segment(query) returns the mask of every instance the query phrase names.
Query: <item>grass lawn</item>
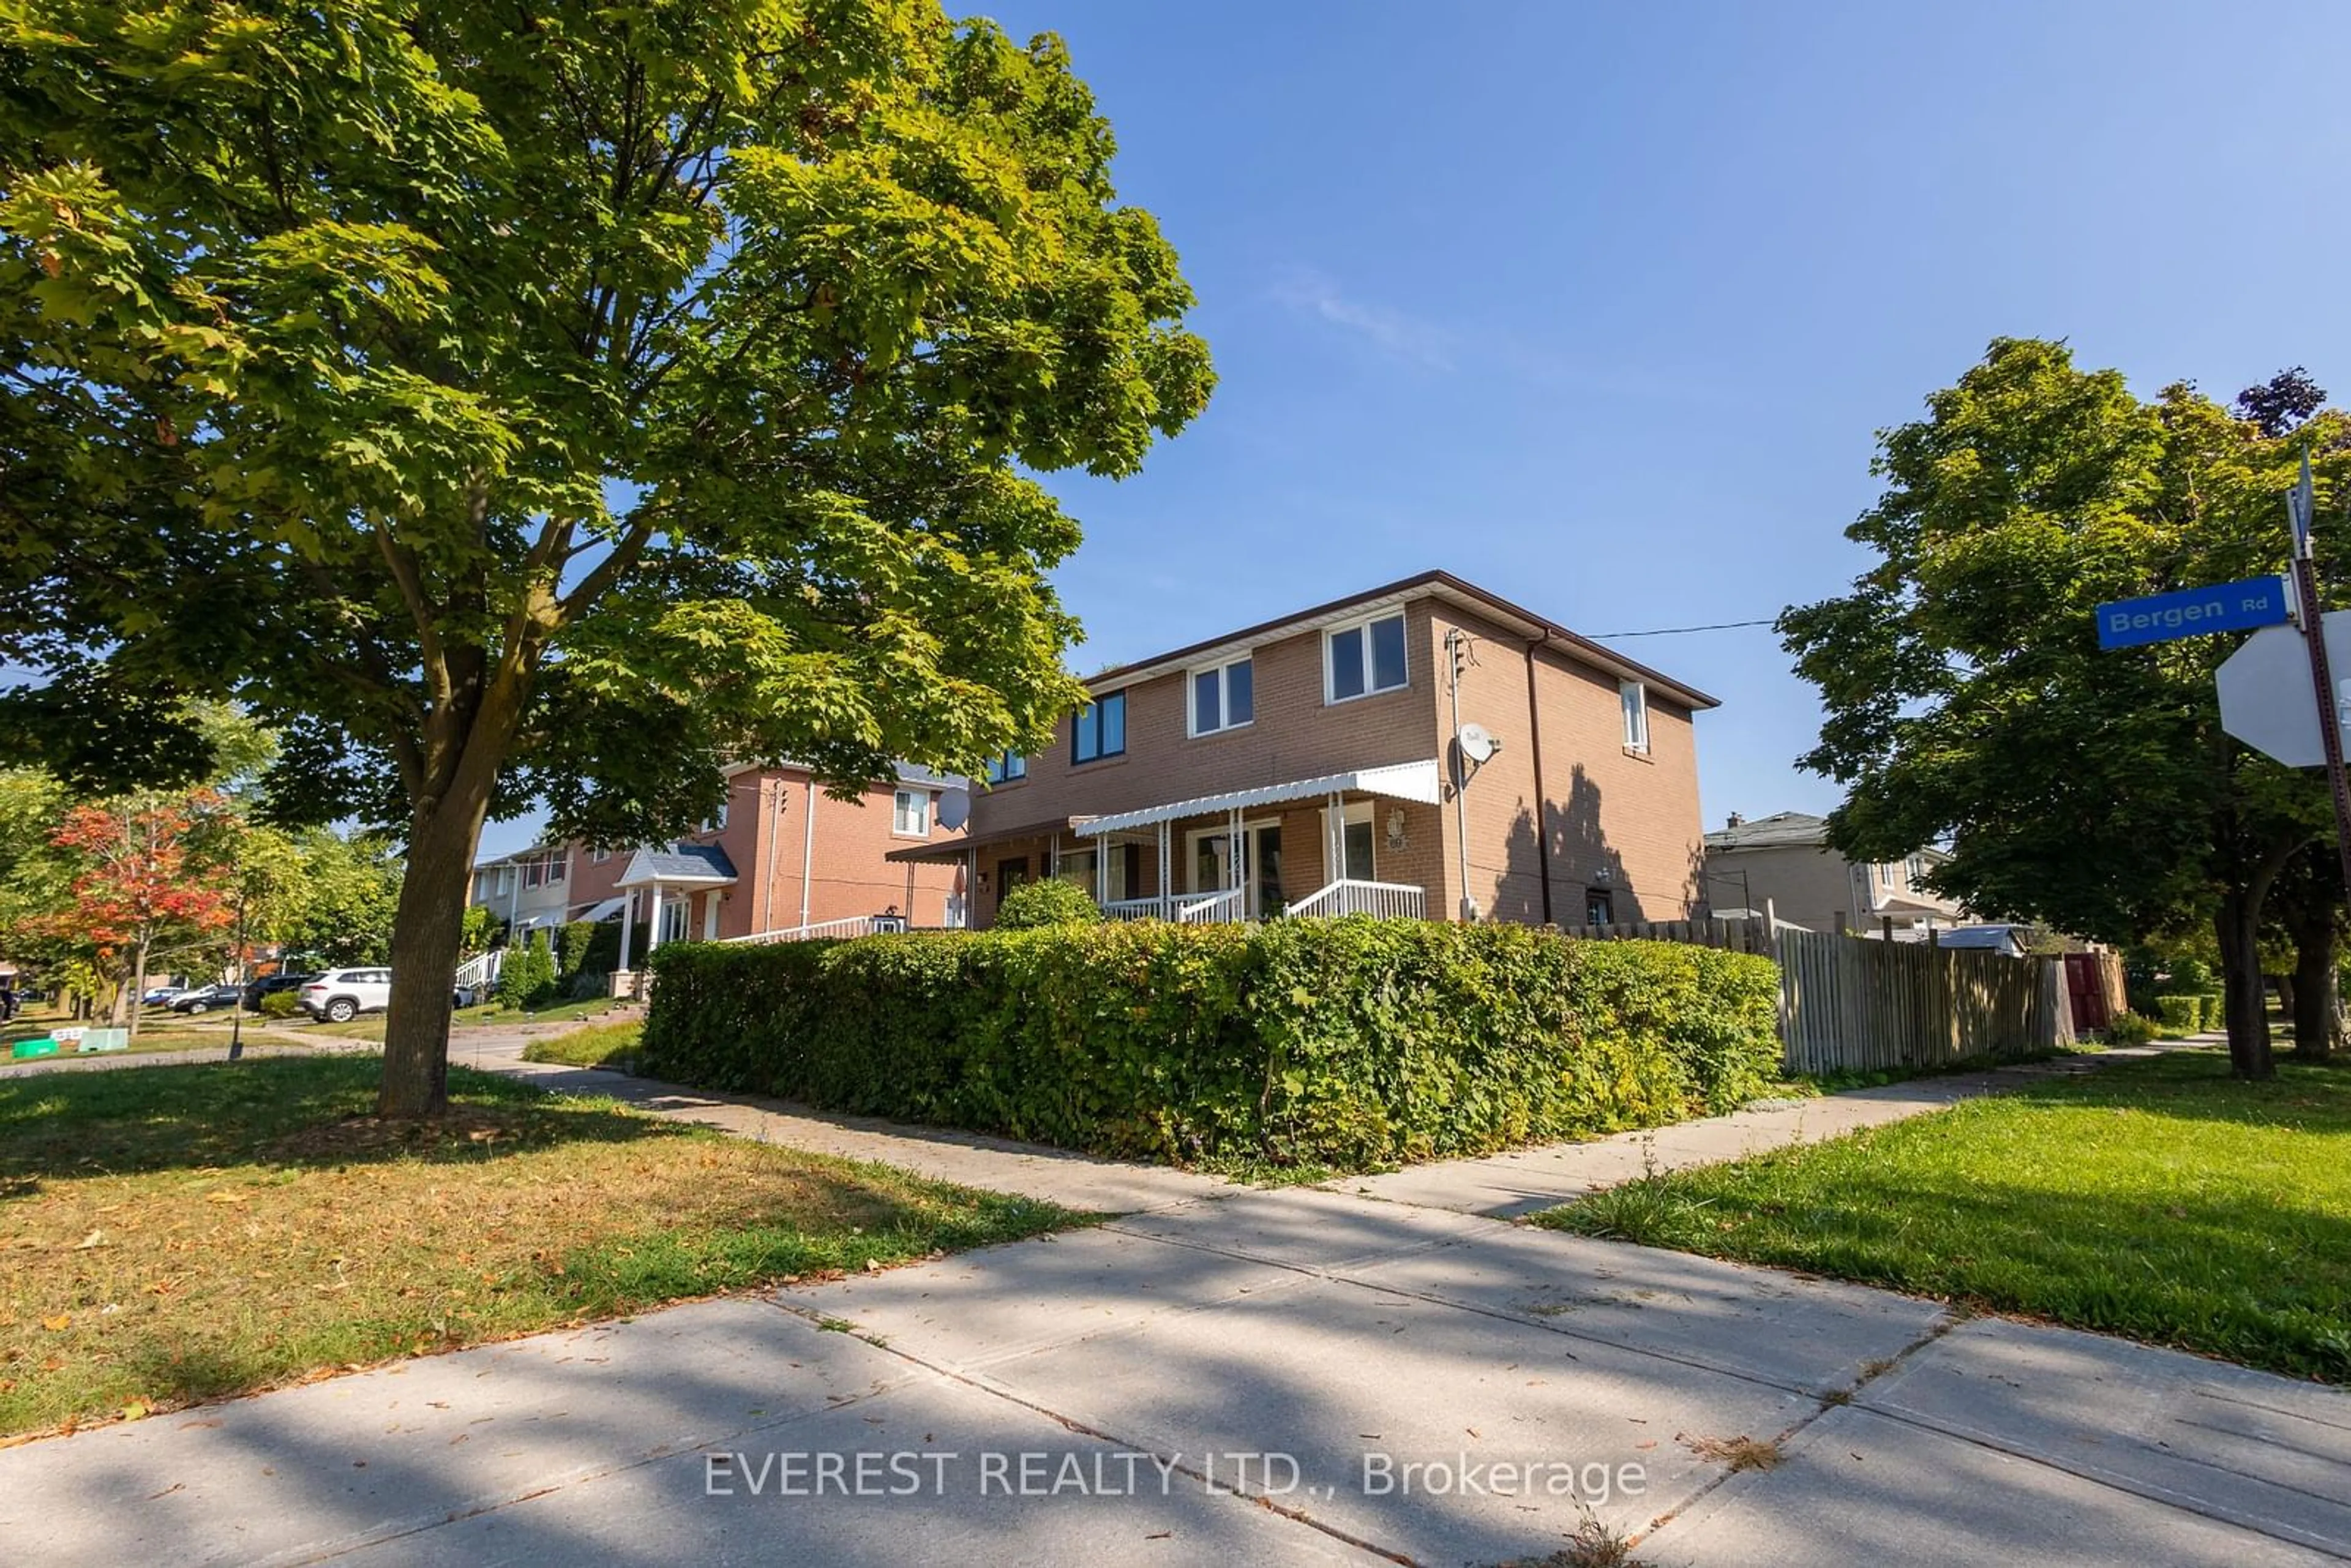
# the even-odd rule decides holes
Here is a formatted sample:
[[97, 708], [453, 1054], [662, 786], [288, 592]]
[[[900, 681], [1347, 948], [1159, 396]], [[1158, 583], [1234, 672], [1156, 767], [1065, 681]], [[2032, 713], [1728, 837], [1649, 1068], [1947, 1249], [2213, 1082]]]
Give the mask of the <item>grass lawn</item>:
[[1553, 1228], [1817, 1272], [2208, 1353], [2258, 1367], [2351, 1382], [2351, 1066], [2316, 1068], [2281, 1060], [2274, 1082], [2245, 1085], [2228, 1078], [2225, 1054], [2193, 1049], [1971, 1102], [1929, 1116], [1721, 1166], [1647, 1177], [1537, 1217]]
[[[174, 1051], [194, 1048], [226, 1048], [225, 1026], [219, 1031], [193, 1027], [180, 1016], [151, 1008], [141, 1018], [139, 1033], [130, 1048], [134, 1052]], [[22, 1009], [12, 1021], [0, 1026], [0, 1066], [9, 1061], [8, 1048], [17, 1040], [49, 1036], [56, 1028], [105, 1027], [103, 1022], [77, 1024], [62, 1009], [47, 1002]], [[32, 1060], [49, 1061], [70, 1059], [80, 1053], [62, 1047], [56, 1057]], [[225, 1015], [215, 1013], [207, 1017], [225, 1019]], [[248, 1017], [247, 1030], [256, 1021]]]
[[768, 1146], [452, 1067], [452, 1115], [427, 1132], [378, 1122], [370, 1113], [380, 1064], [361, 1058], [287, 1058], [239, 1063], [0, 1080], [0, 1436], [22, 1436], [279, 1385], [402, 1355], [425, 1354], [716, 1292], [1029, 1236], [1083, 1218], [1042, 1202], [965, 1190], [882, 1167]]
[[598, 997], [551, 1005], [532, 1010], [506, 1008], [503, 1004], [493, 1002], [472, 1008], [457, 1009], [453, 1016], [457, 1024], [517, 1022], [521, 1021], [558, 1021], [601, 1017], [614, 1008], [615, 1002], [608, 997]]
[[568, 1064], [587, 1067], [612, 1066], [625, 1068], [632, 1064], [643, 1030], [642, 1019], [634, 1019], [591, 1025], [558, 1035], [528, 1041], [522, 1055], [527, 1061]]

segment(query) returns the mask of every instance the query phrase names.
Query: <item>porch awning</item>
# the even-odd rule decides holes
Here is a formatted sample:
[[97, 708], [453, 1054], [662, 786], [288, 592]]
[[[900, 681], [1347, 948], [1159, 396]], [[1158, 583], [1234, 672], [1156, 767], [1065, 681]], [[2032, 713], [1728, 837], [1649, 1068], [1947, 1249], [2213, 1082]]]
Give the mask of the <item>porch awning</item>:
[[716, 845], [687, 846], [667, 851], [643, 849], [637, 851], [624, 873], [614, 883], [616, 888], [626, 889], [655, 883], [712, 886], [731, 883], [737, 880], [736, 871], [724, 851]]
[[1074, 832], [1093, 836], [1137, 829], [1167, 821], [1337, 794], [1360, 793], [1434, 805], [1441, 800], [1441, 773], [1437, 759], [1380, 766], [1284, 783], [1226, 792], [1074, 822]]
[[580, 913], [569, 916], [571, 921], [595, 923], [617, 916], [625, 905], [626, 900], [620, 897], [610, 897], [592, 904]]
[[887, 852], [883, 858], [891, 862], [962, 862], [967, 852], [1011, 841], [1036, 838], [1054, 839], [1085, 820], [1064, 815], [981, 832], [968, 832], [954, 838], [906, 846]]

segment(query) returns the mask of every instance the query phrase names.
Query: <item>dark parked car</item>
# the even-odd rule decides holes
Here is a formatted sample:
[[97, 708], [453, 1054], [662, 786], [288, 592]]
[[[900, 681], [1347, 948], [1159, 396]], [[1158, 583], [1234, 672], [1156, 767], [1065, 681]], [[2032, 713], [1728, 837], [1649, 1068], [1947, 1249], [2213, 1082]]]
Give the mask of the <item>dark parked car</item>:
[[245, 1005], [248, 1010], [257, 1010], [263, 997], [280, 991], [298, 991], [302, 984], [311, 977], [307, 974], [281, 974], [249, 981], [244, 990]]
[[174, 999], [170, 1005], [172, 1011], [196, 1016], [213, 1009], [231, 1009], [237, 1005], [242, 996], [241, 988], [232, 985], [223, 985], [193, 990]]

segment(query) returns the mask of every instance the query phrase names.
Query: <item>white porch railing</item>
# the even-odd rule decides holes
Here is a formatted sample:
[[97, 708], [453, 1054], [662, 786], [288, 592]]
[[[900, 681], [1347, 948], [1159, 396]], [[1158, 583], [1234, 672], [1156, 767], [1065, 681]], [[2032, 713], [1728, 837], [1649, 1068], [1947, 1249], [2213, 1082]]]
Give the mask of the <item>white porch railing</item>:
[[1167, 918], [1172, 901], [1156, 896], [1111, 901], [1101, 905], [1104, 918], [1113, 921], [1128, 921]]
[[495, 984], [502, 965], [505, 949], [496, 949], [480, 955], [461, 964], [455, 972], [454, 984], [460, 988], [483, 988]]
[[1235, 888], [1177, 904], [1175, 918], [1180, 922], [1200, 924], [1223, 923], [1238, 923], [1246, 920], [1245, 889]]
[[[718, 939], [722, 945], [760, 945], [818, 938], [846, 938], [872, 935], [877, 927], [877, 916], [862, 915], [728, 938]], [[893, 930], [903, 928], [893, 924], [888, 928]]]
[[1285, 910], [1288, 917], [1364, 915], [1385, 918], [1425, 918], [1426, 894], [1421, 886], [1343, 879], [1329, 883]]

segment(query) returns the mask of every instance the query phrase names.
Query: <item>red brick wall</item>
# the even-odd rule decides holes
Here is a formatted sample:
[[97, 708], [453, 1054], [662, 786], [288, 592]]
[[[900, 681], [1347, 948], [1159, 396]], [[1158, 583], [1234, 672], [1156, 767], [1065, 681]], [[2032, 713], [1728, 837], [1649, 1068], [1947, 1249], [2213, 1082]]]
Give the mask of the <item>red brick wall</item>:
[[[813, 853], [810, 854], [805, 831], [810, 810], [807, 772], [799, 768], [740, 772], [730, 779], [726, 826], [716, 834], [687, 835], [680, 843], [720, 845], [736, 869], [738, 881], [721, 894], [720, 936], [732, 937], [799, 924], [804, 861], [808, 868], [809, 919], [816, 923], [883, 912], [893, 906], [918, 925], [941, 925], [956, 873], [953, 864], [897, 864], [883, 859], [889, 851], [921, 841], [892, 832], [894, 787], [873, 787], [853, 802], [831, 799], [820, 784], [815, 790]], [[574, 905], [610, 896], [634, 852], [616, 850], [601, 865], [583, 849], [573, 857]], [[935, 809], [929, 842], [951, 841], [962, 836], [937, 827]], [[692, 929], [698, 937], [704, 929], [702, 895], [695, 895]]]

